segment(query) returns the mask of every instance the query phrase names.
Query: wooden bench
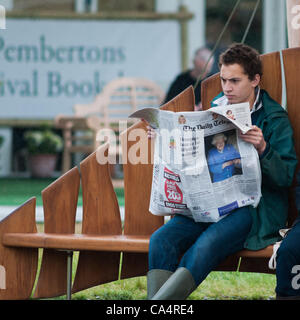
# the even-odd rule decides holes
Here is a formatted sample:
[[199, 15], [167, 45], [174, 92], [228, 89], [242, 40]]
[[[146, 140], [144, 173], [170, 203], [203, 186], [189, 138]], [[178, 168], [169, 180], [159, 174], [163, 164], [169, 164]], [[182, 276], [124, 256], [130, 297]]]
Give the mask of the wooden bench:
[[[108, 157], [109, 146], [106, 142], [80, 163], [80, 170], [75, 166], [42, 191], [44, 214], [44, 233], [38, 233], [35, 220], [35, 198], [31, 198], [0, 222], [0, 295], [0, 299], [26, 299], [31, 296], [37, 274], [38, 256], [38, 249], [43, 248], [41, 267], [33, 297], [44, 298], [66, 294], [69, 299], [72, 293], [97, 285], [117, 280], [119, 275], [120, 259], [122, 253], [121, 279], [145, 275], [148, 269], [147, 256], [150, 235], [164, 223], [164, 218], [152, 215], [148, 210], [151, 190], [153, 150], [153, 141], [146, 140], [146, 146], [140, 144], [141, 150], [137, 150], [137, 156], [144, 160], [136, 164], [126, 160], [126, 156], [141, 142], [141, 137], [135, 138], [134, 130], [138, 129], [146, 135], [145, 123], [138, 122], [120, 135], [123, 155], [125, 206], [124, 228], [121, 220], [119, 207], [110, 176], [109, 164], [101, 161]], [[297, 107], [299, 95], [297, 85], [300, 79], [300, 48], [283, 50], [283, 58], [287, 87], [287, 102], [289, 115], [294, 129], [297, 155], [299, 155], [300, 129], [300, 117]], [[243, 250], [229, 257], [215, 269], [221, 271], [236, 271], [239, 265], [239, 271], [258, 272], [275, 272], [268, 268], [268, 261], [272, 253], [272, 245], [262, 250], [256, 251]], [[265, 72], [262, 87], [267, 89], [277, 101], [281, 100], [281, 74], [279, 52], [262, 55]], [[183, 111], [193, 111], [194, 103], [193, 87], [190, 87], [161, 108], [176, 112]], [[202, 93], [204, 107], [208, 108], [208, 102], [220, 89], [217, 74], [203, 82]], [[75, 218], [80, 182], [82, 187], [83, 209], [82, 234], [75, 234]], [[297, 214], [295, 208], [293, 186], [290, 193], [289, 226]], [[80, 251], [74, 282], [71, 281], [72, 269], [72, 251]]]
[[[162, 89], [153, 81], [144, 78], [122, 77], [113, 80], [104, 86], [103, 90], [97, 95], [92, 103], [86, 104], [77, 104], [73, 107], [74, 111], [74, 116], [58, 115], [55, 120], [56, 127], [63, 130], [64, 145], [63, 158], [63, 165], [62, 172], [65, 173], [71, 168], [71, 154], [76, 153], [80, 153], [89, 154], [94, 151], [101, 142], [97, 141], [97, 133], [100, 129], [112, 129], [114, 137], [119, 135], [119, 123], [121, 120], [133, 123], [134, 119], [128, 119], [128, 115], [140, 108], [158, 106], [163, 100], [165, 95]], [[115, 157], [120, 154], [118, 140], [110, 143], [111, 150], [110, 154]], [[105, 131], [109, 134], [109, 130]]]
[[93, 143], [94, 139], [93, 134], [88, 125], [86, 116], [82, 115], [77, 115], [76, 112], [74, 116], [59, 115], [55, 117], [54, 123], [56, 128], [62, 130], [63, 143], [62, 166], [62, 173], [66, 172], [71, 168], [72, 160], [72, 154], [81, 153], [86, 154], [90, 154], [95, 150]]

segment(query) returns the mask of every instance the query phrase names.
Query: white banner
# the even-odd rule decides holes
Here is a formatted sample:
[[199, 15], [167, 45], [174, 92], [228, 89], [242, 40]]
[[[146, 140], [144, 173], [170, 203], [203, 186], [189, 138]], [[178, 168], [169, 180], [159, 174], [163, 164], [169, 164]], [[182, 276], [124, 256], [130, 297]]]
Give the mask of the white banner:
[[24, 118], [49, 119], [58, 114], [73, 114], [72, 106], [77, 103], [90, 103], [101, 90], [105, 84], [119, 76], [132, 77], [142, 77], [152, 80], [166, 90], [173, 79], [180, 70], [180, 33], [178, 21], [103, 21], [36, 19], [11, 19], [6, 19], [6, 30], [0, 30], [0, 118]]

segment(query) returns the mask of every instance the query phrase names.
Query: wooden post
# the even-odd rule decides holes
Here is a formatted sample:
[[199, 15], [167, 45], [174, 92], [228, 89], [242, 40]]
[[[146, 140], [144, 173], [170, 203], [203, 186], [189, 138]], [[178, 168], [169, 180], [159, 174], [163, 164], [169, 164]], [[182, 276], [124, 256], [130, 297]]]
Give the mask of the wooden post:
[[[187, 70], [189, 61], [188, 44], [188, 24], [187, 19], [181, 19], [180, 22], [180, 26], [181, 54], [181, 67], [182, 71], [183, 71]], [[179, 8], [179, 12], [185, 14], [187, 13], [187, 10], [185, 6], [181, 5]]]
[[300, 47], [300, 0], [286, 0], [287, 18], [288, 41], [288, 44], [289, 48], [298, 47]]

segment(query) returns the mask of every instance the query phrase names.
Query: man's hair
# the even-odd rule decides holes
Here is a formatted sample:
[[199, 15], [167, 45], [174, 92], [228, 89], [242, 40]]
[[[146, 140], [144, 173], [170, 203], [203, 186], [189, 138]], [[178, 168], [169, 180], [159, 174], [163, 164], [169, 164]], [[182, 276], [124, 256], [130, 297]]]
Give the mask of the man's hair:
[[259, 53], [253, 48], [249, 46], [244, 44], [237, 43], [230, 46], [225, 52], [220, 55], [219, 60], [219, 67], [221, 68], [222, 65], [227, 65], [238, 64], [242, 66], [246, 75], [248, 75], [249, 80], [254, 80], [256, 74], [259, 74], [261, 78], [263, 73], [262, 64]]
[[210, 58], [211, 52], [211, 50], [209, 48], [205, 47], [201, 47], [197, 49], [194, 54], [194, 58], [196, 58], [198, 56], [202, 58], [202, 59], [206, 61]]

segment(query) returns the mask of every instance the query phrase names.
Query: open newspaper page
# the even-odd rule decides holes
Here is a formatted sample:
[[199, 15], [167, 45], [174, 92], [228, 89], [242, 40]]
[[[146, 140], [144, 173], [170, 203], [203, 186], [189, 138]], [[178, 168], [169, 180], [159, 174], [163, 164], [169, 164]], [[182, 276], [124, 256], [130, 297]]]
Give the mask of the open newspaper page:
[[181, 214], [193, 217], [195, 221], [210, 222], [216, 222], [221, 219], [234, 209], [248, 205], [257, 206], [261, 196], [261, 175], [258, 155], [253, 145], [245, 142], [239, 138], [239, 132], [246, 133], [251, 127], [251, 117], [248, 103], [238, 104], [212, 108], [206, 111], [192, 112], [175, 112], [159, 110], [155, 111], [157, 132], [155, 144], [152, 189], [149, 209], [152, 214], [159, 215]]

